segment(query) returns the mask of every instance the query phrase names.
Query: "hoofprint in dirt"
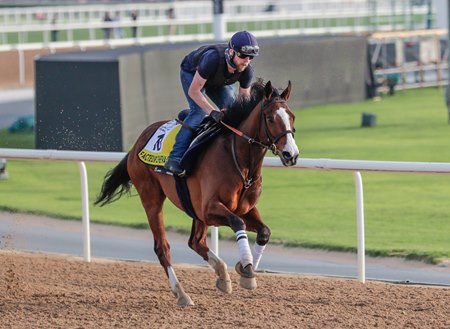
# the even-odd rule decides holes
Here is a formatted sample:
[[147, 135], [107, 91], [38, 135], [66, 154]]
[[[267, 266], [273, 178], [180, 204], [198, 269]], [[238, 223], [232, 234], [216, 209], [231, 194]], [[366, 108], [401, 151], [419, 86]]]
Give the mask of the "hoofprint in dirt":
[[230, 270], [233, 289], [232, 295], [222, 294], [212, 286], [216, 276], [211, 268], [177, 265], [176, 269], [195, 303], [193, 307], [178, 307], [173, 299], [164, 272], [158, 264], [142, 262], [129, 262], [95, 259], [89, 264], [76, 257], [61, 255], [16, 252], [0, 250], [0, 328], [22, 328], [31, 325], [36, 328], [75, 327], [86, 328], [90, 327], [177, 328], [232, 328], [241, 327], [264, 328], [371, 328], [375, 327], [404, 328], [450, 328], [450, 288], [404, 285], [370, 282], [363, 284], [354, 280], [308, 277], [298, 275], [258, 274], [258, 289], [250, 291], [239, 287], [239, 276]]

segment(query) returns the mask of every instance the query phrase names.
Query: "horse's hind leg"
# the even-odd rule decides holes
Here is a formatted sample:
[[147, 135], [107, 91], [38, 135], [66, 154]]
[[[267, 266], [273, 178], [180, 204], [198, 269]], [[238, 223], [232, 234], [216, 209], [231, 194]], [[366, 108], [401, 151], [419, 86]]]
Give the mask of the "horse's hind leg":
[[231, 294], [232, 290], [231, 282], [226, 263], [221, 259], [212, 251], [208, 247], [206, 243], [207, 229], [208, 228], [204, 223], [199, 220], [193, 219], [191, 234], [189, 241], [189, 246], [207, 261], [214, 270], [218, 278], [216, 282], [216, 286], [220, 291]]
[[[150, 228], [153, 234], [154, 240], [154, 251], [164, 269], [169, 280], [170, 287], [177, 299], [177, 304], [180, 306], [190, 306], [194, 304], [189, 296], [185, 292], [178, 280], [174, 270], [171, 264], [170, 246], [167, 240], [163, 217], [163, 204], [165, 197], [160, 187], [155, 184], [152, 187], [141, 189], [137, 187], [143, 205], [147, 215]], [[146, 187], [151, 185], [147, 180]], [[159, 189], [159, 193], [154, 192]]]

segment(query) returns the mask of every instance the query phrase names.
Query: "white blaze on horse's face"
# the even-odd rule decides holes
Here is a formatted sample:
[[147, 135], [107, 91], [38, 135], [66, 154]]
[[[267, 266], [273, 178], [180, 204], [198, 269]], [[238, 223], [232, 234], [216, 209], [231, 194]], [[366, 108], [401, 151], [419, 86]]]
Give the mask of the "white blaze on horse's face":
[[[279, 155], [282, 161], [285, 166], [291, 166], [296, 164], [299, 153], [298, 147], [292, 134], [288, 133], [285, 137], [286, 137], [286, 142], [280, 155]], [[280, 117], [284, 124], [287, 131], [292, 131], [293, 129], [290, 122], [290, 117], [286, 108], [281, 107], [276, 110], [276, 115]]]

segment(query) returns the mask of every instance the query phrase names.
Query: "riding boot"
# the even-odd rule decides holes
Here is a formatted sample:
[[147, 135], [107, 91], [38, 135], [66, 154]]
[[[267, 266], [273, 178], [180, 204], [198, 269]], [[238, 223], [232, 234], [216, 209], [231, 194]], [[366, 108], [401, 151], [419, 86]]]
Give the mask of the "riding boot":
[[171, 172], [176, 175], [180, 175], [184, 174], [184, 170], [181, 166], [178, 160], [168, 158], [164, 166], [165, 169]]

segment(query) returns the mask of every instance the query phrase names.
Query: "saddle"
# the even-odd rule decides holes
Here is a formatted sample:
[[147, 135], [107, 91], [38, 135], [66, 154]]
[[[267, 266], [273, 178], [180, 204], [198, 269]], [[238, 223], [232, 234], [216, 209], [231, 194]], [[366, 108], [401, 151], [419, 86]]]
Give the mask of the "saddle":
[[[196, 136], [185, 153], [180, 162], [181, 166], [185, 169], [186, 175], [189, 175], [196, 166], [199, 153], [205, 150], [210, 144], [221, 132], [222, 126], [215, 122], [211, 117], [207, 116], [203, 120], [198, 128], [194, 132], [195, 136]], [[190, 194], [187, 184], [186, 177], [187, 176], [181, 177], [174, 175], [177, 193], [183, 208], [187, 215], [191, 217], [194, 220], [198, 219], [191, 201]], [[178, 116], [178, 120], [184, 120], [183, 111]]]
[[210, 117], [206, 116], [203, 120], [199, 127], [195, 131], [195, 137], [191, 143], [188, 149], [183, 156], [180, 162], [181, 166], [185, 169], [187, 175], [189, 175], [195, 167], [199, 154], [208, 147], [213, 140], [222, 132], [222, 126], [217, 123]]
[[[155, 171], [163, 173], [170, 174], [163, 167], [175, 142], [176, 135], [184, 123], [182, 121], [185, 117], [185, 111], [181, 111], [177, 119], [170, 120], [159, 127], [149, 139], [145, 146], [139, 151], [138, 156], [142, 162], [155, 167]], [[188, 128], [192, 130], [195, 136], [188, 149], [181, 160], [181, 164], [186, 170], [186, 174], [190, 174], [196, 165], [196, 160], [200, 152], [206, 148], [213, 139], [219, 135], [222, 128], [211, 118], [207, 116], [203, 120], [197, 129]]]
[[[202, 121], [198, 128], [194, 130], [194, 138], [189, 147], [180, 161], [181, 166], [185, 169], [186, 174], [184, 177], [174, 176], [177, 192], [185, 212], [194, 219], [198, 219], [196, 215], [191, 202], [189, 190], [187, 185], [186, 178], [193, 170], [197, 164], [197, 160], [200, 153], [206, 149], [210, 144], [222, 131], [222, 125], [217, 124], [211, 117], [206, 116]], [[143, 149], [139, 152], [138, 156], [144, 163], [154, 166], [154, 170], [160, 173], [173, 175], [167, 171], [163, 166], [174, 143], [176, 134], [179, 130], [189, 110], [183, 110], [178, 114], [178, 119], [169, 121], [160, 127], [151, 137]]]

